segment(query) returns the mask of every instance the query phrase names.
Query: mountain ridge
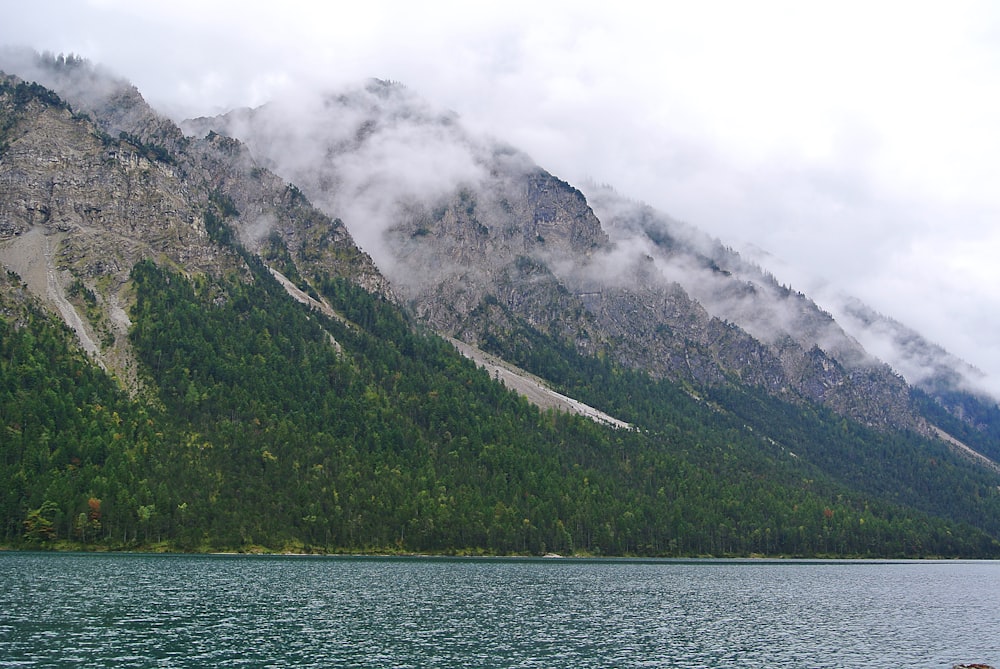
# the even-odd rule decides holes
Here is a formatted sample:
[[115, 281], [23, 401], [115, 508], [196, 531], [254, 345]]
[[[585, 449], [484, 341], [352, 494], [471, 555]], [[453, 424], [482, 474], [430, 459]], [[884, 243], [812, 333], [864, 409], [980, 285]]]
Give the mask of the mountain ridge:
[[[468, 136], [455, 117], [421, 106], [385, 82], [322, 100], [316, 120], [346, 115], [330, 135], [313, 135], [314, 126], [279, 123], [271, 145], [286, 144], [298, 155], [303, 184], [271, 172], [282, 162], [202, 121], [193, 135], [155, 113], [128, 82], [75, 86], [104, 76], [80, 62], [48, 62], [53, 90], [7, 76], [0, 91], [0, 182], [9, 185], [0, 203], [0, 260], [23, 276], [2, 284], [0, 410], [4, 417], [4, 541], [34, 545], [59, 540], [135, 547], [164, 539], [172, 549], [245, 548], [259, 544], [338, 549], [656, 554], [1000, 555], [1000, 506], [996, 473], [955, 456], [928, 426], [935, 424], [982, 453], [995, 443], [987, 410], [977, 424], [929, 395], [917, 395], [804, 296], [648, 208], [581, 192], [507, 146]], [[636, 426], [624, 430], [530, 406], [438, 335], [453, 336], [545, 380], [555, 390]], [[78, 319], [94, 353], [73, 352], [63, 332], [33, 307], [45, 303], [61, 323]], [[750, 331], [768, 319], [782, 321], [776, 333]], [[750, 314], [746, 330], [730, 320]], [[43, 381], [60, 392], [36, 392]]]
[[[329, 211], [337, 211], [344, 184], [359, 183], [371, 191], [374, 181], [350, 167], [374, 145], [387, 156], [393, 146], [437, 148], [452, 134], [452, 153], [464, 153], [465, 179], [422, 199], [406, 193], [397, 201], [393, 189], [379, 191], [381, 209], [396, 207], [394, 222], [379, 222], [379, 236], [366, 232], [379, 264], [397, 284], [406, 284], [404, 298], [420, 319], [440, 331], [481, 346], [491, 323], [504, 321], [493, 301], [506, 304], [538, 326], [540, 312], [560, 313], [554, 334], [573, 338], [581, 350], [617, 349], [621, 362], [696, 384], [722, 382], [731, 375], [777, 392], [823, 402], [852, 417], [869, 422], [932, 432], [916, 414], [901, 375], [864, 349], [858, 340], [803, 294], [778, 284], [774, 277], [698, 231], [607, 191], [591, 189], [594, 207], [602, 209], [600, 218], [580, 191], [534, 166], [525, 155], [496, 143], [470, 139], [453, 116], [433, 115], [417, 102], [418, 112], [409, 112], [412, 93], [375, 80], [369, 87], [306, 105], [312, 111], [301, 118], [275, 104], [222, 117], [186, 123], [188, 131], [212, 130], [240, 137], [259, 156]], [[507, 234], [510, 219], [529, 221], [514, 239]], [[378, 164], [370, 173], [394, 169], [399, 181], [407, 181], [406, 169]], [[656, 312], [646, 327], [628, 316], [644, 310]], [[945, 385], [950, 392], [964, 392], [959, 372]], [[306, 160], [300, 147], [307, 141], [321, 160]], [[675, 334], [666, 338], [656, 335], [666, 326]], [[566, 318], [582, 310], [588, 318]], [[940, 400], [941, 387], [929, 391]], [[295, 146], [286, 154], [276, 147]]]

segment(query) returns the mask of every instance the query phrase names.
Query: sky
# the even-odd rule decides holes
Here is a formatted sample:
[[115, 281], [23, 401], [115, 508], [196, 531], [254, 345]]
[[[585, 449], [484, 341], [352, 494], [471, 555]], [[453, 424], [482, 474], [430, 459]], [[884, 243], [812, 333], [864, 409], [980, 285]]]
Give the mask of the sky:
[[737, 250], [760, 257], [782, 282], [816, 297], [832, 286], [856, 296], [987, 372], [993, 392], [1000, 397], [1000, 150], [1000, 5], [990, 2], [798, 1], [534, 2], [359, 2], [160, 0], [0, 0], [0, 44], [83, 56], [132, 81], [152, 105], [178, 120], [258, 104], [304, 88], [337, 87], [374, 77], [401, 82], [432, 104], [455, 111], [468, 127], [501, 138], [531, 155], [543, 168], [572, 183], [599, 182], [704, 230]]

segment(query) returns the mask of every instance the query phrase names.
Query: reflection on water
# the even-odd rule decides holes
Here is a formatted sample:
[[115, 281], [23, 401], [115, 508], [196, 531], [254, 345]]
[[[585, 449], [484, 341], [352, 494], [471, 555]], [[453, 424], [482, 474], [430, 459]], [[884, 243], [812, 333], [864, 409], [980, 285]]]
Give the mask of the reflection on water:
[[961, 662], [985, 662], [1000, 667], [1000, 562], [858, 562], [558, 560], [109, 555], [0, 553], [0, 666], [213, 667], [217, 666], [392, 667], [944, 667]]

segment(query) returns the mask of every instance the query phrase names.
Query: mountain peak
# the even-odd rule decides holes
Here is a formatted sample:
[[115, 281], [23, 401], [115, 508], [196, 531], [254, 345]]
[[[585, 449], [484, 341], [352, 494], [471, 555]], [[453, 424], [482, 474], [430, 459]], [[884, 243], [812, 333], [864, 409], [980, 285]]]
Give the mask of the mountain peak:
[[[162, 532], [171, 547], [197, 550], [267, 546], [394, 550], [583, 551], [593, 554], [997, 555], [1000, 526], [995, 460], [1000, 456], [997, 408], [957, 394], [932, 397], [908, 384], [830, 312], [721, 243], [654, 210], [603, 191], [587, 195], [512, 148], [466, 131], [455, 118], [384, 82], [177, 125], [156, 113], [132, 86], [118, 80], [85, 92], [74, 77], [94, 74], [73, 59], [55, 89], [10, 78], [0, 88], [0, 260], [10, 272], [0, 290], [0, 411], [6, 427], [0, 477], [15, 494], [0, 500], [4, 540], [29, 545], [57, 540], [148, 548]], [[539, 404], [577, 408], [597, 422], [533, 406], [507, 389], [505, 378]], [[465, 359], [446, 336], [481, 360], [500, 361], [487, 372]], [[877, 322], [857, 308], [854, 320]]]

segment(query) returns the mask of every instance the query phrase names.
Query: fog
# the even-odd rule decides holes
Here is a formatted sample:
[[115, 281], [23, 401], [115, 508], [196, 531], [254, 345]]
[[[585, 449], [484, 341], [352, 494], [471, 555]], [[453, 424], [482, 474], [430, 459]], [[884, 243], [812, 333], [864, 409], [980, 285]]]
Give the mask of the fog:
[[314, 89], [287, 90], [281, 98], [256, 109], [242, 109], [217, 119], [182, 124], [188, 132], [203, 133], [207, 127], [243, 140], [262, 164], [303, 189], [311, 201], [330, 215], [343, 219], [359, 246], [370, 254], [383, 272], [392, 277], [395, 255], [387, 246], [385, 233], [414, 208], [429, 207], [464, 186], [474, 188], [485, 178], [488, 147], [468, 135], [449, 112], [434, 110], [428, 103], [399, 84], [375, 80], [348, 85], [338, 90]]
[[[525, 151], [547, 170], [572, 183], [605, 182], [746, 254], [761, 252], [781, 282], [823, 300], [842, 294], [855, 295], [981, 369], [994, 393], [1000, 393], [1000, 266], [993, 258], [1000, 247], [1000, 192], [995, 187], [1000, 141], [999, 9], [987, 2], [914, 3], [851, 1], [821, 6], [786, 1], [680, 3], [513, 2], [482, 7], [443, 2], [402, 4], [376, 1], [349, 7], [295, 0], [284, 4], [233, 1], [128, 3], [120, 0], [3, 2], [0, 44], [82, 55], [131, 80], [154, 105], [178, 120], [261, 104], [302, 88], [333, 90], [373, 77], [397, 80], [438, 109], [452, 110], [470, 131], [499, 137]], [[392, 150], [404, 152], [371, 178], [405, 192], [433, 192], [442, 178], [476, 179], [477, 164], [459, 151], [428, 164], [398, 136]], [[394, 214], [370, 197], [374, 183], [344, 181], [353, 201], [338, 203], [344, 214], [376, 231]], [[378, 243], [363, 232], [355, 234], [364, 246]], [[385, 158], [374, 143], [366, 160]], [[836, 312], [835, 298], [822, 306]]]

